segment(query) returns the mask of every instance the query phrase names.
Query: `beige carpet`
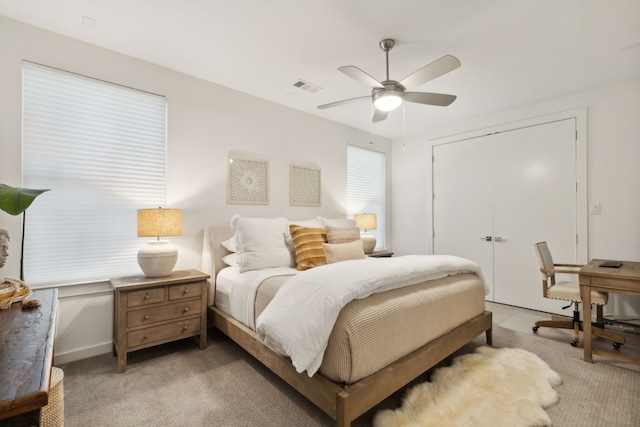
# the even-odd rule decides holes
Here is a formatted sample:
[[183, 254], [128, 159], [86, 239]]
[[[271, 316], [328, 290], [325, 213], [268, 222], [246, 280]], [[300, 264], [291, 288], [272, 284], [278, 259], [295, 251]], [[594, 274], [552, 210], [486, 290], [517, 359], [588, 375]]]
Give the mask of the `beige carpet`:
[[[595, 336], [592, 339], [592, 345], [594, 349], [599, 349], [604, 351], [617, 352], [635, 357], [640, 358], [640, 334], [627, 329], [614, 330], [615, 326], [609, 326], [608, 328], [624, 336], [627, 342], [618, 350], [613, 349], [612, 341], [603, 339]], [[521, 332], [533, 335], [532, 327], [536, 320], [543, 320], [552, 318], [550, 317], [544, 317], [527, 313], [517, 313], [512, 316], [500, 324], [499, 326]], [[535, 335], [556, 341], [569, 344], [574, 338], [574, 334], [573, 330], [541, 327]], [[579, 348], [583, 348], [582, 337], [582, 333], [580, 339]], [[600, 360], [600, 356], [594, 356], [596, 360]]]
[[[109, 354], [62, 365], [65, 372], [65, 423], [66, 427], [109, 426], [213, 426], [236, 427], [259, 426], [297, 427], [334, 425], [331, 419], [219, 332], [212, 329], [206, 350], [199, 350], [193, 340], [185, 340], [129, 354], [128, 372], [117, 374], [116, 359]], [[582, 350], [561, 342], [494, 326], [494, 346], [499, 347], [522, 348], [536, 354], [561, 376], [563, 383], [556, 388], [560, 401], [547, 411], [555, 427], [594, 426], [635, 426], [640, 419], [640, 406], [637, 401], [640, 388], [640, 366], [604, 359], [590, 365], [582, 361]], [[355, 427], [371, 426], [372, 417], [378, 409], [398, 408], [406, 391], [400, 391], [354, 422]], [[483, 337], [478, 337], [458, 353], [470, 353], [485, 342]], [[422, 377], [416, 383], [428, 380]]]

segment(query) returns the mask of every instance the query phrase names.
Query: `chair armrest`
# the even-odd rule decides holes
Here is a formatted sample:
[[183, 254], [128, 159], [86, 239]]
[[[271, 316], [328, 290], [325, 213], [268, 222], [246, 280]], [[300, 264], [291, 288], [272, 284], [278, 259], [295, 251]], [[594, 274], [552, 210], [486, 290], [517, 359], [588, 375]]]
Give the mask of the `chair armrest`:
[[581, 268], [585, 266], [581, 264], [561, 264], [557, 263], [559, 264], [554, 264], [554, 266], [566, 267]]
[[540, 271], [545, 273], [549, 273], [568, 274], [578, 274], [578, 272], [577, 270], [573, 270], [553, 269], [547, 269], [541, 268]]

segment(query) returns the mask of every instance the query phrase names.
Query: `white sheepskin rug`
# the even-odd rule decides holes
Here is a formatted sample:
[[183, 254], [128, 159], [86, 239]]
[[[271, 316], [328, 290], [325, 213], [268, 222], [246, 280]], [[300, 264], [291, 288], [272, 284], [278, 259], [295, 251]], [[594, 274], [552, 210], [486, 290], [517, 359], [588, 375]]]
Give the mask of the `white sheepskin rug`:
[[401, 408], [394, 410], [381, 410], [375, 416], [373, 422], [374, 427], [393, 427], [498, 426], [552, 426], [551, 420], [544, 409], [558, 402], [558, 393], [552, 388], [562, 383], [560, 376], [536, 355], [525, 350], [504, 348], [479, 347], [475, 353], [461, 356], [454, 359], [451, 366], [439, 368], [432, 373], [431, 381], [415, 386], [408, 391]]

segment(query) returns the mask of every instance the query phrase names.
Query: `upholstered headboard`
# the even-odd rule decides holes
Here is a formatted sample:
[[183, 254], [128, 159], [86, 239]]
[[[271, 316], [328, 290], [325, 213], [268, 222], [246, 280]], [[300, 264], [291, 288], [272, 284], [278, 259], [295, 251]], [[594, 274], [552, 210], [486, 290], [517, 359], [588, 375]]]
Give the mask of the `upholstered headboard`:
[[215, 281], [217, 273], [227, 265], [222, 262], [222, 257], [230, 253], [230, 252], [220, 244], [233, 236], [232, 228], [228, 225], [225, 226], [209, 226], [205, 228], [203, 241], [202, 264], [202, 271], [210, 275], [208, 291], [208, 304], [213, 306], [215, 294]]

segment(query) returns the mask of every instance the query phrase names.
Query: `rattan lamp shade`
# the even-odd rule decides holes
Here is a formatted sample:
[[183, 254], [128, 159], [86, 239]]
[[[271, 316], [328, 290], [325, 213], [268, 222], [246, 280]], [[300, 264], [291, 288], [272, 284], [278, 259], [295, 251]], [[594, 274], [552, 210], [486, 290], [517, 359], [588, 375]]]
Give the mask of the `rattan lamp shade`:
[[354, 214], [354, 220], [357, 227], [361, 230], [377, 230], [377, 214], [370, 214], [364, 213], [362, 214]]
[[182, 214], [181, 210], [175, 209], [168, 209], [159, 208], [155, 209], [139, 209], [137, 212], [138, 237], [149, 237], [172, 236], [177, 236], [182, 234]]
[[376, 244], [376, 240], [373, 234], [367, 232], [367, 230], [377, 230], [377, 214], [370, 214], [364, 213], [362, 214], [354, 214], [354, 220], [356, 225], [361, 231], [361, 239], [363, 243], [363, 247], [365, 254], [370, 254], [374, 251]]
[[138, 224], [138, 237], [156, 237], [157, 240], [151, 241], [138, 252], [138, 264], [147, 277], [160, 277], [170, 275], [177, 261], [178, 255], [177, 249], [167, 240], [160, 240], [160, 236], [176, 236], [182, 234], [182, 211], [175, 209], [168, 209], [159, 208], [155, 209], [140, 209], [137, 214]]

